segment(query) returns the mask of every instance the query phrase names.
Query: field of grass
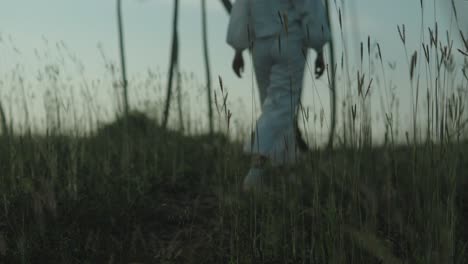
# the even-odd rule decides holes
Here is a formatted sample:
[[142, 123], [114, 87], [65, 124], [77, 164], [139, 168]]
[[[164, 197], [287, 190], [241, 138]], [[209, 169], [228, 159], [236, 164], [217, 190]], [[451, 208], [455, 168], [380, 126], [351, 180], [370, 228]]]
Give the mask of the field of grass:
[[[361, 42], [360, 65], [350, 67], [344, 51], [334, 67], [342, 81], [339, 92], [341, 117], [333, 150], [311, 149], [294, 168], [268, 168], [265, 183], [260, 190], [250, 193], [241, 192], [241, 183], [249, 167], [249, 158], [243, 154], [241, 143], [222, 133], [211, 135], [194, 135], [161, 128], [158, 122], [138, 112], [86, 133], [63, 133], [51, 127], [49, 133], [35, 134], [26, 129], [20, 133], [7, 133], [5, 113], [1, 110], [0, 159], [0, 264], [21, 263], [407, 263], [468, 263], [468, 144], [466, 132], [468, 121], [465, 107], [468, 97], [468, 42], [460, 29], [461, 45], [453, 45], [454, 32], [439, 36], [437, 25], [426, 30], [422, 19], [421, 46], [409, 48], [404, 24], [396, 27], [408, 62], [407, 76], [409, 89], [402, 94], [409, 97], [411, 130], [399, 127], [400, 109], [394, 85], [387, 78], [390, 61], [381, 51], [379, 43], [369, 37], [366, 44]], [[68, 85], [57, 64], [45, 71], [45, 85], [50, 85], [55, 101], [47, 113], [60, 122], [65, 112], [60, 105], [73, 106], [81, 103], [61, 103], [61, 85], [76, 93], [75, 88], [94, 89], [83, 94], [91, 128], [96, 121], [99, 103], [91, 102], [102, 84], [82, 80], [83, 86]], [[1, 83], [20, 95], [12, 104], [24, 105], [25, 120], [29, 122], [28, 105], [22, 76], [14, 73], [20, 84]], [[379, 121], [384, 124], [385, 133], [382, 145], [374, 145], [372, 126], [376, 106], [382, 115]], [[226, 106], [227, 94], [221, 91], [221, 107], [217, 107], [219, 122], [229, 121], [231, 115]], [[106, 61], [115, 88], [119, 88], [118, 68]], [[155, 90], [154, 82], [144, 81], [146, 90]], [[342, 39], [341, 9], [339, 20]], [[320, 119], [322, 124], [324, 112], [321, 108]], [[459, 66], [460, 57], [465, 63]]]
[[463, 223], [468, 223], [467, 191], [468, 143], [422, 144], [415, 147], [385, 145], [378, 148], [337, 148], [333, 152], [313, 151], [292, 171], [272, 170], [263, 189], [253, 194], [240, 192], [240, 184], [249, 164], [238, 143], [231, 142], [222, 136], [184, 136], [177, 132], [164, 131], [142, 114], [134, 114], [125, 122], [121, 119], [86, 137], [25, 135], [2, 138], [0, 142], [0, 263], [467, 263], [468, 230]]

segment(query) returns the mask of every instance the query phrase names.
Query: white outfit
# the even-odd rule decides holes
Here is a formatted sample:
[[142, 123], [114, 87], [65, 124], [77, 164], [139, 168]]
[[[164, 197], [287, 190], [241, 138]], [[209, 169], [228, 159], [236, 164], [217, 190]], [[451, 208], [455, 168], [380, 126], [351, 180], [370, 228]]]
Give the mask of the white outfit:
[[[244, 148], [245, 153], [258, 154], [268, 157], [273, 165], [290, 164], [296, 161], [297, 153], [295, 129], [295, 117], [301, 97], [303, 78], [307, 52], [304, 43], [304, 33], [302, 23], [303, 12], [294, 5], [308, 0], [252, 0], [251, 5], [251, 15], [249, 25], [253, 25], [254, 35], [252, 53], [255, 72], [259, 90], [262, 112], [254, 129], [253, 138], [247, 141]], [[280, 18], [280, 14], [287, 14], [287, 22]], [[227, 41], [235, 48], [229, 41], [229, 32]], [[285, 25], [287, 24], [287, 33]]]
[[295, 23], [300, 22], [300, 11], [294, 7], [298, 4], [295, 2], [301, 2], [304, 0], [251, 0], [251, 23], [253, 27], [255, 34], [255, 38], [261, 38], [274, 36], [279, 34], [284, 28], [282, 20], [280, 17], [280, 13], [282, 15], [287, 14], [289, 22], [294, 21]]

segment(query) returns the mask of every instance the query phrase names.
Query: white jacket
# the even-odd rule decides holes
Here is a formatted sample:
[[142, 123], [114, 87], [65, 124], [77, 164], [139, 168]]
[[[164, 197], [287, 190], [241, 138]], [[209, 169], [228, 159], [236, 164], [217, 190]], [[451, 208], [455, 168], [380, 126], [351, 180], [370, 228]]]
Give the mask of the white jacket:
[[330, 40], [330, 32], [328, 24], [326, 11], [321, 0], [236, 0], [233, 7], [228, 28], [227, 41], [235, 50], [242, 50], [248, 48], [255, 38], [261, 38], [273, 36], [279, 34], [283, 27], [280, 14], [287, 14], [289, 27], [300, 26], [304, 35], [305, 45], [311, 48], [318, 50]]
[[[283, 17], [287, 13], [288, 20], [288, 24], [290, 27], [296, 24], [300, 25], [300, 13], [295, 7], [293, 3], [296, 1], [286, 0], [252, 0], [252, 23], [254, 30], [256, 38], [262, 38], [276, 35], [280, 33], [283, 27], [282, 22], [280, 18], [280, 13]], [[299, 0], [301, 2], [305, 0]]]

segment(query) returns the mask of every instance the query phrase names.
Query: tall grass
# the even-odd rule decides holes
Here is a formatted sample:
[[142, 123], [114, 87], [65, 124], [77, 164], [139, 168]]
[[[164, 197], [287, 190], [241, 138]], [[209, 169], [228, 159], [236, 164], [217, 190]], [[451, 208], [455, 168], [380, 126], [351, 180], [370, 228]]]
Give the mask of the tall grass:
[[[66, 83], [60, 76], [61, 67], [49, 67], [42, 77], [51, 87], [50, 126], [46, 133], [36, 134], [32, 126], [7, 137], [0, 137], [0, 262], [9, 263], [352, 263], [467, 263], [468, 230], [464, 225], [468, 220], [467, 194], [468, 146], [465, 135], [466, 116], [467, 62], [462, 67], [452, 58], [468, 52], [468, 44], [457, 49], [449, 34], [444, 40], [436, 25], [421, 35], [421, 48], [406, 46], [406, 31], [400, 26], [400, 36], [408, 57], [408, 83], [412, 97], [412, 131], [400, 131], [398, 124], [398, 98], [387, 77], [385, 51], [370, 37], [361, 45], [360, 62], [354, 75], [349, 64], [334, 65], [346, 78], [343, 89], [346, 93], [340, 134], [334, 152], [325, 152], [317, 148], [305, 155], [295, 168], [268, 168], [268, 176], [260, 191], [244, 194], [239, 187], [249, 164], [233, 128], [228, 92], [221, 79], [214, 98], [219, 133], [211, 136], [196, 134], [192, 125], [187, 123], [185, 133], [163, 129], [158, 122], [136, 111], [107, 125], [98, 122], [105, 115], [91, 96], [100, 86], [86, 79], [81, 80], [79, 87], [85, 102], [85, 112], [80, 116], [75, 113], [76, 95], [67, 95]], [[378, 107], [370, 101], [375, 92], [379, 96], [386, 138], [382, 145], [374, 145], [375, 132], [370, 129], [373, 110]], [[110, 60], [105, 59], [111, 80], [117, 80], [118, 70]], [[149, 77], [140, 82], [154, 88], [154, 73], [149, 73]], [[24, 92], [24, 109], [25, 115], [31, 111], [27, 106], [31, 99]], [[72, 118], [72, 130], [59, 122]], [[149, 91], [142, 89], [142, 97], [147, 99]], [[466, 75], [458, 78], [459, 66]], [[83, 132], [77, 132], [82, 125], [89, 127]], [[399, 138], [403, 135], [407, 139], [400, 145]], [[426, 118], [425, 127], [417, 121]], [[129, 131], [123, 132], [126, 123]]]

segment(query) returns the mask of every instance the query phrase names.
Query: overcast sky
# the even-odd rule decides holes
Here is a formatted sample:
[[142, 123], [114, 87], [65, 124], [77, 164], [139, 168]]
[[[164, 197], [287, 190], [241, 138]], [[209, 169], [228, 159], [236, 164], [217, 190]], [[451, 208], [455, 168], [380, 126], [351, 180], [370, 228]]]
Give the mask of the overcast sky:
[[[10, 115], [21, 121], [24, 110], [12, 110], [22, 104], [11, 93], [19, 93], [20, 88], [12, 74], [15, 68], [25, 81], [25, 93], [35, 97], [28, 102], [31, 109], [29, 115], [37, 119], [44, 118], [44, 103], [42, 99], [50, 87], [38, 87], [37, 80], [40, 71], [48, 64], [58, 64], [65, 55], [71, 53], [84, 67], [84, 76], [88, 81], [100, 79], [101, 83], [89, 86], [106, 86], [89, 93], [98, 100], [100, 107], [113, 111], [111, 89], [104, 91], [112, 79], [105, 65], [100, 49], [111, 63], [119, 63], [118, 54], [115, 0], [5, 0], [0, 9], [0, 74], [2, 78], [0, 84], [0, 96]], [[342, 1], [337, 1], [337, 7], [344, 10], [345, 37], [349, 40], [347, 50], [351, 58], [357, 56], [359, 38], [366, 40], [369, 34], [373, 44], [379, 42], [386, 63], [396, 63], [396, 70], [392, 71], [387, 65], [387, 82], [393, 81], [399, 88], [398, 94], [402, 99], [402, 105], [407, 99], [407, 90], [409, 85], [405, 52], [399, 38], [396, 27], [405, 23], [408, 37], [408, 52], [420, 49], [421, 13], [418, 0], [356, 0], [354, 6], [343, 6]], [[156, 73], [158, 80], [146, 85], [160, 89], [166, 85], [165, 79], [169, 61], [173, 0], [123, 0], [127, 60], [132, 90], [132, 104], [136, 106], [146, 99], [155, 103], [162, 98], [149, 98], [157, 95], [135, 88], [143, 86], [149, 69]], [[225, 43], [225, 33], [227, 26], [228, 16], [218, 0], [208, 0], [208, 12], [210, 59], [214, 86], [218, 90], [217, 76], [221, 76], [230, 94], [230, 100], [235, 120], [248, 127], [252, 116], [252, 80], [250, 63], [247, 67], [245, 78], [240, 80], [235, 77], [230, 68], [233, 51]], [[205, 98], [202, 91], [205, 76], [204, 70], [201, 35], [200, 0], [180, 0], [180, 19], [181, 67], [188, 79], [184, 83], [184, 90], [191, 98], [189, 107], [191, 118], [200, 120], [199, 125], [204, 123], [205, 109], [197, 105], [203, 105]], [[320, 79], [314, 89], [309, 72], [307, 75], [303, 104], [318, 109], [323, 107], [328, 111], [327, 81]], [[435, 16], [442, 29], [450, 27], [451, 10], [432, 1], [425, 0], [424, 28], [433, 26]], [[66, 62], [62, 71], [63, 82], [81, 79], [78, 66]], [[467, 19], [462, 14], [468, 10], [468, 1], [455, 0], [460, 18]], [[339, 57], [343, 49], [340, 32], [334, 31]], [[351, 61], [351, 77], [355, 79], [357, 64]], [[57, 48], [57, 43], [64, 43], [68, 49]], [[461, 21], [462, 29], [468, 27], [466, 21]], [[376, 121], [376, 127], [381, 126], [381, 122]], [[458, 34], [453, 34], [454, 39], [458, 40]]]

